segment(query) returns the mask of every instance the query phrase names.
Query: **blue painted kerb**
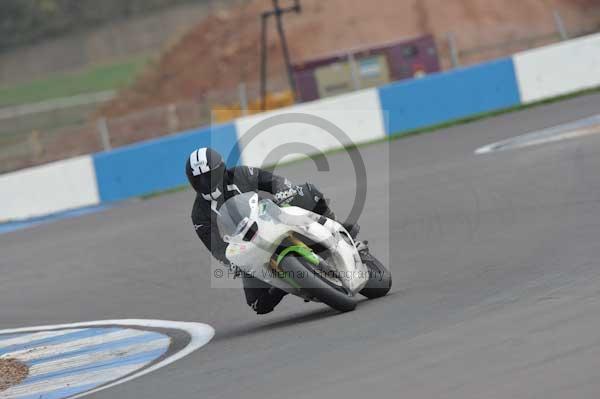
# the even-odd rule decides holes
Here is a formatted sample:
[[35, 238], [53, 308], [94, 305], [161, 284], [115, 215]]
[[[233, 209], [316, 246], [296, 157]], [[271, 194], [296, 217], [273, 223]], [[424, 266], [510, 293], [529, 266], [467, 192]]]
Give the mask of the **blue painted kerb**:
[[240, 159], [235, 125], [231, 123], [181, 133], [176, 135], [140, 143], [106, 152], [93, 155], [100, 198], [101, 202], [111, 202], [167, 190], [186, 184], [187, 180], [185, 173], [185, 162], [193, 150], [202, 147], [211, 147], [222, 153], [225, 159], [234, 159], [238, 164]]
[[508, 58], [474, 66], [428, 76], [424, 78], [391, 84], [380, 88], [379, 92], [382, 110], [388, 122], [387, 127], [387, 134], [391, 135], [438, 124], [487, 112], [508, 108], [520, 104], [520, 94], [514, 64], [512, 58]]

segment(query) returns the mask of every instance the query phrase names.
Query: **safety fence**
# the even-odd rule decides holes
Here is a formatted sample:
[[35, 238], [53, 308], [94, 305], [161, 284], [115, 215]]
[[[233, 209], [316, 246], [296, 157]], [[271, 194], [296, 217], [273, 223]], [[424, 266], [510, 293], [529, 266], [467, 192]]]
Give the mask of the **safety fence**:
[[[159, 137], [215, 122], [223, 123], [241, 117], [261, 112], [263, 104], [260, 100], [259, 83], [249, 83], [241, 83], [236, 88], [202, 94], [193, 99], [138, 111], [125, 116], [105, 119], [97, 117], [97, 110], [100, 103], [111, 99], [114, 93], [99, 93], [9, 109], [0, 110], [0, 174], [92, 152], [108, 150], [140, 141]], [[559, 12], [548, 13], [548, 31], [529, 36], [520, 35], [497, 42], [480, 43], [473, 41], [472, 35], [463, 36], [450, 33], [445, 37], [437, 37], [440, 56], [446, 68], [459, 69], [465, 66], [476, 65], [483, 60], [498, 59], [526, 50], [560, 42], [599, 29], [591, 21], [597, 21], [595, 17], [584, 23], [577, 19], [564, 18]], [[269, 84], [269, 94], [265, 105], [267, 110], [285, 107], [294, 103], [293, 95], [289, 91], [285, 77], [271, 77]]]
[[[32, 217], [85, 205], [105, 203], [148, 194], [182, 185], [186, 180], [182, 164], [192, 150], [201, 146], [212, 146], [226, 155], [231, 165], [241, 163], [259, 167], [280, 147], [292, 142], [307, 155], [343, 146], [365, 142], [482, 113], [495, 111], [559, 96], [581, 90], [600, 86], [598, 67], [600, 63], [600, 33], [517, 54], [513, 57], [432, 75], [419, 79], [401, 82], [255, 115], [239, 118], [233, 122], [162, 137], [71, 160], [62, 161], [0, 176], [0, 221]], [[185, 129], [196, 118], [190, 110], [192, 116], [171, 121], [171, 128]], [[165, 128], [169, 129], [169, 110], [155, 113]], [[44, 202], [53, 204], [51, 209], [41, 204], [31, 187], [46, 194]], [[138, 125], [144, 136], [151, 129]], [[131, 136], [129, 143], [138, 140], [142, 136]], [[336, 136], [330, 133], [337, 130], [342, 133]], [[29, 184], [19, 184], [26, 179]], [[74, 137], [73, 147], [78, 146]], [[324, 128], [323, 122], [332, 129]]]
[[[454, 68], [471, 65], [489, 60], [510, 56], [513, 54], [544, 46], [546, 46], [596, 33], [600, 30], [600, 9], [596, 7], [589, 7], [584, 15], [574, 15], [572, 11], [554, 9], [539, 18], [538, 25], [530, 28], [525, 32], [510, 35], [502, 34], [494, 38], [482, 38], [466, 29], [459, 32], [449, 32], [443, 37], [437, 37], [443, 63], [448, 68]], [[481, 32], [485, 36], [486, 32]]]
[[[89, 96], [78, 96], [74, 98], [0, 110], [0, 174], [84, 154], [109, 150], [137, 142], [167, 135], [217, 122], [225, 122], [240, 117], [261, 112], [260, 87], [258, 83], [240, 85], [236, 89], [209, 92], [190, 100], [149, 108], [120, 117], [106, 118], [94, 116], [100, 104], [113, 98], [113, 93], [107, 92]], [[286, 77], [274, 77], [269, 80], [266, 110], [280, 108], [293, 104], [293, 97], [287, 90]]]

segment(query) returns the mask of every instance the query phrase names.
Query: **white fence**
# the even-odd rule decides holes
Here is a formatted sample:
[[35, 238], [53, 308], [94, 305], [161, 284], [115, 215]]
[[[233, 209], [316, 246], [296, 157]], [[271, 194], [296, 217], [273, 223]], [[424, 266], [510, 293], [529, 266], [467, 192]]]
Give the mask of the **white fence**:
[[529, 103], [581, 90], [600, 86], [600, 33], [565, 42], [520, 53], [513, 56], [519, 86], [523, 103]]

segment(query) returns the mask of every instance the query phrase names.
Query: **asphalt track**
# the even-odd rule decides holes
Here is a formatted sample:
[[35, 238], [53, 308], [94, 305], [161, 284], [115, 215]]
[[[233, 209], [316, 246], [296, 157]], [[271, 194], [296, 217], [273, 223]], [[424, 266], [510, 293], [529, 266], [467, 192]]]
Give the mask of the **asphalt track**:
[[[410, 398], [598, 398], [600, 387], [600, 137], [592, 136], [519, 150], [476, 156], [473, 151], [486, 144], [599, 113], [600, 95], [591, 95], [439, 131], [360, 149], [368, 169], [369, 200], [362, 217], [363, 237], [372, 240], [374, 253], [390, 259], [396, 287], [386, 299], [361, 303], [355, 312], [339, 315], [323, 306], [288, 297], [273, 314], [259, 318], [246, 307], [240, 290], [212, 288], [207, 254], [194, 235], [188, 216], [194, 195], [189, 191], [124, 205], [102, 212], [0, 236], [0, 328], [119, 318], [144, 318], [206, 322], [216, 328], [216, 339], [192, 355], [150, 375], [92, 396], [96, 398], [362, 398], [377, 395]], [[352, 199], [353, 174], [344, 168], [345, 154], [331, 156], [332, 173], [318, 173], [315, 179], [341, 209], [347, 209]], [[316, 167], [308, 162], [283, 168], [280, 172], [296, 180], [312, 179]]]

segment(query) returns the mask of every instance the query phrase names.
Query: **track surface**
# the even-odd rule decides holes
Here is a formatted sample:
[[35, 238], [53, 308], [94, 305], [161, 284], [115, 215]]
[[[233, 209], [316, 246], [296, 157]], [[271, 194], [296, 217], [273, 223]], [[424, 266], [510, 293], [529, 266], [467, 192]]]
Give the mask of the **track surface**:
[[[188, 218], [194, 194], [184, 192], [0, 237], [0, 328], [79, 321], [121, 318], [153, 318], [208, 322], [218, 333], [210, 345], [166, 369], [94, 396], [98, 398], [362, 398], [380, 394], [410, 398], [597, 398], [600, 391], [600, 189], [600, 137], [593, 136], [529, 149], [477, 156], [472, 152], [485, 144], [599, 113], [600, 95], [592, 95], [394, 142], [361, 149], [369, 171], [369, 202], [362, 220], [363, 236], [373, 241], [373, 251], [384, 258], [391, 256], [395, 285], [393, 292], [382, 300], [362, 303], [354, 313], [338, 315], [317, 304], [306, 305], [296, 298], [286, 298], [275, 313], [258, 319], [245, 305], [241, 290], [212, 288], [206, 252], [195, 237]], [[353, 175], [335, 167], [331, 174], [321, 174], [315, 179], [340, 208], [348, 207]], [[304, 162], [279, 171], [298, 181], [310, 179], [315, 166]], [[331, 165], [344, 165], [343, 153], [330, 157]], [[382, 229], [381, 220], [389, 214], [389, 229]]]

